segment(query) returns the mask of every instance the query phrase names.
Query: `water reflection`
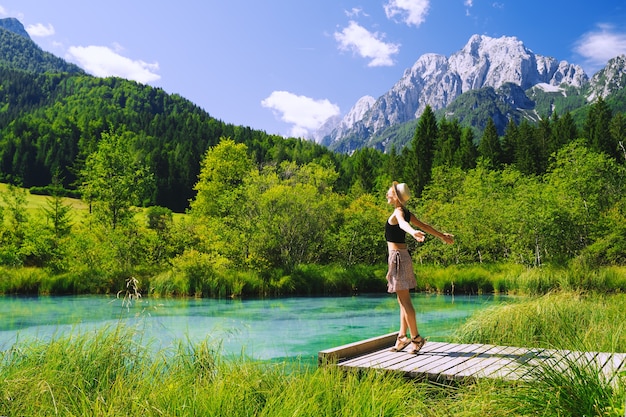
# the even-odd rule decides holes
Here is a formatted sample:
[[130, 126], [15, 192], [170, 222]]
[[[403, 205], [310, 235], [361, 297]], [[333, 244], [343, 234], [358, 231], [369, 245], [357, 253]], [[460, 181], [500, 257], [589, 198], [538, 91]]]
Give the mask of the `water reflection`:
[[[0, 297], [0, 350], [7, 349], [17, 341], [32, 338], [47, 340], [72, 333], [95, 330], [103, 326], [123, 323], [137, 328], [139, 341], [159, 349], [168, 348], [181, 341], [199, 342], [205, 340], [220, 345], [225, 354], [242, 354], [258, 359], [299, 358], [317, 358], [317, 351], [396, 331], [398, 327], [399, 311], [395, 296], [388, 294], [347, 297], [295, 297], [275, 299], [236, 300], [192, 299], [165, 299], [143, 298], [126, 308], [120, 298], [100, 296], [32, 297]], [[444, 340], [468, 317], [476, 310], [505, 301], [507, 297], [481, 296], [454, 296], [413, 294], [420, 332], [432, 340]]]

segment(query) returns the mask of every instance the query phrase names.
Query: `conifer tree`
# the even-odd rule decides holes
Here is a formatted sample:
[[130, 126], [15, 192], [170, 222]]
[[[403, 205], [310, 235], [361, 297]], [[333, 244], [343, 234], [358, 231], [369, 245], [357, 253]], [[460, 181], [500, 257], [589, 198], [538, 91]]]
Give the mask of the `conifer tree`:
[[590, 147], [593, 151], [606, 153], [608, 156], [616, 157], [617, 153], [617, 144], [612, 137], [609, 126], [610, 126], [612, 117], [612, 112], [607, 103], [600, 96], [597, 101], [590, 108], [584, 127], [584, 134], [588, 141]]
[[438, 134], [438, 128], [436, 118], [431, 107], [427, 105], [419, 120], [410, 148], [409, 155], [409, 159], [406, 165], [407, 168], [405, 181], [411, 188], [416, 196], [420, 196], [425, 186], [430, 182], [434, 153], [434, 142]]
[[502, 162], [505, 164], [512, 164], [515, 159], [516, 146], [518, 141], [518, 127], [514, 120], [511, 118], [506, 126], [501, 146], [502, 150]]
[[527, 175], [538, 174], [540, 170], [539, 166], [540, 162], [539, 148], [537, 144], [537, 136], [536, 129], [527, 121], [529, 120], [523, 119], [518, 127], [518, 140], [516, 145], [515, 164], [519, 171]]
[[401, 167], [403, 166], [402, 158], [398, 155], [397, 150], [395, 144], [390, 148], [387, 160], [386, 171], [390, 178], [400, 178], [401, 171]]
[[541, 117], [541, 118], [536, 129], [536, 158], [537, 156], [536, 165], [536, 174], [542, 174], [546, 172], [548, 161], [550, 144], [552, 133], [552, 126], [549, 117]]
[[442, 166], [452, 167], [461, 165], [458, 159], [458, 151], [460, 146], [462, 130], [458, 121], [459, 120], [448, 121], [443, 117], [439, 122], [437, 140], [435, 145], [433, 161], [433, 167]]
[[502, 151], [496, 127], [493, 119], [489, 118], [478, 148], [480, 156], [482, 156], [488, 162], [488, 166], [494, 169], [498, 169], [501, 165], [502, 161]]
[[461, 169], [466, 170], [472, 169], [476, 167], [476, 162], [478, 155], [478, 150], [474, 142], [474, 135], [473, 131], [470, 127], [466, 127], [462, 129], [460, 144], [458, 151], [458, 159]]
[[553, 114], [552, 121], [553, 127], [551, 133], [551, 139], [548, 148], [549, 156], [555, 153], [565, 145], [572, 142], [579, 137], [578, 129], [571, 115], [571, 113], [567, 112], [560, 117], [556, 112]]
[[613, 138], [616, 142], [618, 147], [618, 161], [621, 161], [622, 163], [626, 163], [626, 116], [622, 113], [617, 113], [612, 119], [609, 129], [611, 134]]

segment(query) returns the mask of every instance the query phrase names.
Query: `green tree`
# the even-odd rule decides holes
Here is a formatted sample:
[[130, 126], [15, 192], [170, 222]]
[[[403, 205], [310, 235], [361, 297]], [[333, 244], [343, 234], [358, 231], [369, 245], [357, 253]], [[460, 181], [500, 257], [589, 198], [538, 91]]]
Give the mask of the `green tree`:
[[549, 117], [541, 117], [535, 130], [536, 132], [536, 141], [535, 143], [537, 159], [536, 164], [536, 174], [543, 175], [546, 171], [551, 148], [551, 140], [553, 136], [553, 126]]
[[62, 196], [63, 191], [62, 180], [61, 180], [57, 171], [54, 175], [51, 186], [49, 188], [51, 192], [51, 197], [46, 200], [46, 207], [43, 208], [44, 212], [49, 223], [49, 227], [56, 238], [60, 238], [66, 236], [70, 233], [72, 225], [71, 220], [72, 207], [64, 203], [64, 200]]
[[195, 199], [191, 201], [190, 213], [195, 220], [197, 233], [199, 241], [197, 249], [210, 255], [216, 264], [222, 265], [226, 263], [238, 266], [244, 266], [249, 255], [250, 229], [256, 224], [248, 196], [248, 182], [252, 182], [259, 175], [250, 158], [246, 144], [236, 144], [231, 138], [222, 137], [218, 144], [208, 149], [201, 161], [201, 170], [194, 188], [197, 192]]
[[280, 184], [270, 187], [258, 196], [257, 208], [255, 221], [258, 226], [252, 231], [250, 248], [253, 259], [261, 260], [272, 268], [283, 268], [289, 272], [297, 265], [305, 263], [312, 263], [324, 261], [323, 255], [327, 252], [324, 245], [327, 240], [328, 229], [333, 225], [337, 215], [337, 209], [328, 196], [320, 196], [314, 186], [303, 184], [290, 185]]
[[597, 101], [590, 107], [584, 126], [584, 134], [587, 139], [591, 149], [596, 152], [603, 152], [612, 157], [617, 157], [617, 144], [612, 136], [610, 128], [612, 117], [612, 112], [607, 103], [600, 96]]
[[81, 187], [82, 195], [93, 207], [93, 213], [98, 221], [113, 229], [130, 220], [134, 213], [132, 206], [139, 205], [143, 198], [153, 188], [153, 177], [146, 164], [139, 160], [137, 155], [132, 153], [128, 145], [133, 134], [129, 132], [118, 134], [104, 132], [96, 150], [85, 160], [85, 167], [81, 172], [82, 183]]
[[237, 207], [241, 207], [244, 193], [244, 180], [250, 173], [253, 167], [252, 161], [248, 154], [246, 144], [236, 144], [232, 139], [222, 137], [217, 145], [207, 150], [201, 162], [201, 170], [194, 189], [197, 193], [191, 204], [193, 214], [208, 216], [221, 217], [238, 216], [238, 212], [232, 212]]
[[516, 151], [516, 147], [519, 140], [518, 135], [519, 137], [518, 127], [513, 118], [511, 118], [506, 126], [503, 138], [501, 147], [502, 151], [502, 162], [507, 165], [514, 163], [515, 159]]
[[338, 245], [336, 257], [345, 265], [369, 264], [373, 265], [384, 263], [386, 251], [386, 243], [381, 237], [381, 229], [388, 214], [385, 209], [372, 194], [363, 194], [352, 201], [344, 211], [340, 229], [336, 240]]
[[459, 149], [461, 145], [462, 130], [458, 120], [448, 121], [444, 118], [439, 121], [439, 123], [437, 140], [436, 141], [433, 162], [433, 167], [443, 165], [451, 167], [451, 166], [460, 166], [459, 155]]
[[279, 171], [274, 167], [266, 167], [259, 175], [250, 177], [247, 181], [246, 216], [252, 221], [249, 225], [245, 223], [239, 224], [246, 229], [246, 262], [253, 268], [261, 271], [273, 268], [291, 271], [297, 264], [318, 262], [323, 263], [328, 262], [331, 250], [337, 246], [330, 237], [336, 235], [340, 210], [338, 196], [328, 187], [321, 189], [316, 185], [322, 179], [335, 175], [333, 168], [323, 168], [318, 164], [298, 166], [288, 163], [289, 175], [285, 175], [286, 163], [282, 163]]
[[537, 127], [532, 125], [527, 120], [523, 120], [518, 127], [518, 141], [516, 146], [515, 165], [521, 172], [527, 175], [536, 175], [543, 174], [545, 170], [542, 168], [545, 162], [543, 158], [541, 141]]
[[579, 253], [579, 251], [599, 237], [609, 233], [603, 220], [607, 212], [614, 207], [624, 193], [624, 186], [623, 182], [624, 174], [615, 161], [604, 153], [598, 153], [590, 150], [579, 141], [574, 141], [559, 151], [551, 168], [544, 178], [548, 188], [548, 193], [556, 199], [562, 217], [560, 222], [554, 222], [554, 226], [560, 230], [559, 238], [563, 243], [561, 250], [565, 252], [561, 255], [570, 259]]
[[405, 166], [406, 170], [405, 174], [406, 180], [416, 196], [419, 197], [425, 187], [430, 182], [435, 148], [435, 140], [438, 135], [438, 131], [437, 120], [431, 107], [427, 105], [419, 119], [418, 124], [409, 149], [407, 153], [408, 158]]
[[468, 170], [473, 168], [476, 166], [476, 162], [478, 155], [478, 150], [474, 142], [474, 135], [473, 130], [469, 127], [464, 127], [462, 131], [460, 143], [458, 151], [458, 157], [456, 158], [459, 162], [459, 166], [464, 170]]
[[381, 156], [380, 152], [372, 148], [366, 147], [356, 150], [352, 157], [354, 160], [355, 176], [354, 180], [360, 182], [361, 187], [367, 192], [373, 192], [374, 190], [376, 177], [378, 176], [378, 172], [381, 167], [382, 156]]
[[617, 113], [612, 119], [609, 128], [611, 135], [617, 143], [619, 156], [618, 160], [625, 164], [626, 164], [626, 116], [622, 113]]
[[573, 141], [579, 137], [578, 129], [570, 113], [567, 112], [560, 118], [555, 111], [552, 118], [552, 122], [553, 126], [551, 138], [548, 148], [548, 152], [549, 156], [552, 155], [567, 144]]
[[26, 190], [9, 183], [7, 192], [0, 193], [1, 202], [0, 211], [2, 223], [0, 223], [0, 262], [6, 265], [17, 266], [22, 265], [24, 259], [20, 255], [20, 251], [25, 240], [29, 218], [26, 209]]
[[479, 153], [488, 163], [490, 167], [496, 169], [500, 167], [502, 162], [502, 151], [496, 126], [493, 119], [489, 118], [478, 147]]

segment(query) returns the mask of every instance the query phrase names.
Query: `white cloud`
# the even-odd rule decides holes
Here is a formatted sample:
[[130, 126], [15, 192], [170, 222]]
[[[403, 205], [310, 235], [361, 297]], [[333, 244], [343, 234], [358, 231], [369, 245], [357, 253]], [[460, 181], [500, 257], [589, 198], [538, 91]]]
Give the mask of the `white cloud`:
[[65, 56], [66, 59], [76, 63], [89, 73], [99, 77], [116, 76], [137, 81], [144, 84], [161, 79], [159, 75], [155, 73], [159, 68], [159, 63], [154, 63], [150, 64], [140, 60], [132, 60], [118, 53], [119, 47], [120, 46], [116, 45], [116, 51], [104, 46], [73, 46], [69, 48]]
[[6, 16], [7, 14], [6, 9], [2, 6], [0, 4], [0, 16]]
[[54, 35], [55, 31], [54, 27], [50, 24], [46, 26], [40, 23], [33, 25], [28, 25], [25, 29], [28, 34], [33, 37], [46, 37]]
[[369, 16], [365, 13], [364, 12], [362, 8], [357, 8], [355, 7], [350, 10], [346, 10], [345, 12], [346, 16], [351, 17], [349, 18], [357, 17], [360, 15], [367, 16], [365, 17]]
[[585, 60], [587, 65], [591, 71], [597, 70], [604, 66], [610, 59], [622, 54], [626, 54], [626, 33], [614, 31], [613, 25], [599, 25], [598, 30], [586, 33], [576, 42], [575, 48], [575, 52], [581, 55]]
[[352, 51], [365, 58], [371, 59], [368, 66], [372, 67], [383, 66], [392, 66], [394, 63], [391, 57], [399, 52], [399, 44], [390, 43], [386, 43], [381, 40], [384, 36], [377, 33], [372, 33], [355, 22], [350, 20], [349, 26], [345, 28], [340, 32], [335, 32], [334, 36], [339, 43], [339, 48], [344, 51]]
[[305, 137], [310, 133], [317, 129], [329, 118], [340, 114], [340, 108], [326, 99], [320, 100], [316, 100], [309, 97], [298, 95], [285, 91], [273, 91], [270, 96], [261, 101], [262, 106], [270, 109], [284, 122], [293, 125], [291, 131], [290, 135], [294, 137]]
[[403, 22], [410, 26], [412, 25], [419, 26], [424, 22], [430, 5], [430, 0], [389, 0], [389, 2], [383, 6], [386, 14], [389, 19], [393, 18], [397, 15], [401, 16]]
[[473, 0], [466, 0], [464, 1], [464, 5], [466, 8], [466, 16], [471, 16], [470, 10], [473, 6]]

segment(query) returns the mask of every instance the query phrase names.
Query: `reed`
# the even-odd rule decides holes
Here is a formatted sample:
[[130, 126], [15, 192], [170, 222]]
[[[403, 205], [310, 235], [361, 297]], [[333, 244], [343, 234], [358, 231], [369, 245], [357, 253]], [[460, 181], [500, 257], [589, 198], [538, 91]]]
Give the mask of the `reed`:
[[581, 267], [575, 264], [567, 267], [552, 266], [548, 265], [540, 267], [529, 268], [518, 264], [479, 264], [442, 266], [434, 265], [416, 265], [416, 271], [419, 291], [433, 292], [444, 294], [480, 294], [501, 293], [536, 296], [555, 291], [588, 291], [612, 293], [617, 292], [626, 292], [626, 267], [614, 266], [592, 269]]
[[[553, 293], [487, 309], [477, 313], [458, 330], [455, 337], [456, 341], [467, 343], [485, 343], [531, 347], [555, 348], [577, 351], [626, 352], [626, 324], [623, 319], [626, 308], [626, 294], [606, 295], [597, 293], [562, 292]], [[503, 410], [516, 410], [517, 415], [570, 416], [623, 416], [626, 396], [626, 375], [617, 376], [612, 380], [605, 379], [594, 361], [578, 362], [568, 358], [560, 367], [552, 363], [546, 363], [534, 369], [529, 382], [521, 382], [508, 385], [504, 390], [496, 392], [492, 397], [497, 408]]]
[[37, 268], [18, 268], [0, 267], [0, 294], [39, 294], [42, 283], [47, 280], [48, 274], [44, 270]]
[[457, 330], [454, 339], [466, 343], [490, 343], [514, 346], [570, 349], [574, 350], [582, 345], [593, 351], [626, 352], [626, 324], [623, 319], [626, 309], [626, 294], [605, 295], [596, 293], [587, 294], [576, 292], [547, 293], [545, 296], [520, 299], [520, 301], [496, 306], [479, 311]]
[[624, 413], [624, 401], [626, 394], [624, 378], [620, 381], [607, 379], [601, 371], [599, 365], [593, 361], [581, 362], [568, 358], [562, 363], [545, 363], [531, 371], [532, 383], [522, 383], [509, 397], [510, 401], [503, 401], [503, 405], [517, 406], [518, 411], [523, 415], [584, 416], [612, 416], [621, 417]]
[[106, 416], [133, 415], [156, 416], [168, 415], [265, 416], [310, 416], [365, 415], [397, 415], [423, 409], [424, 390], [394, 375], [381, 373], [344, 373], [333, 367], [319, 369], [296, 363], [263, 363], [240, 358], [225, 358], [219, 355], [215, 344], [208, 341], [193, 345], [183, 343], [169, 351], [152, 353], [138, 342], [136, 329], [110, 328], [92, 334], [76, 335], [42, 344], [37, 343], [17, 346], [2, 354], [0, 364], [0, 412], [4, 415], [83, 415]]

